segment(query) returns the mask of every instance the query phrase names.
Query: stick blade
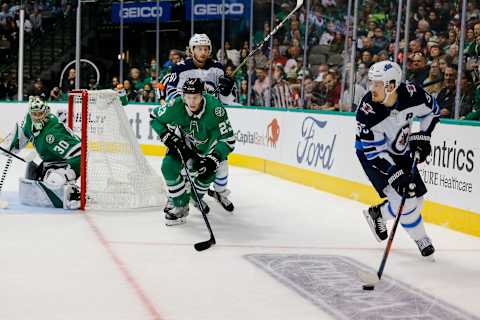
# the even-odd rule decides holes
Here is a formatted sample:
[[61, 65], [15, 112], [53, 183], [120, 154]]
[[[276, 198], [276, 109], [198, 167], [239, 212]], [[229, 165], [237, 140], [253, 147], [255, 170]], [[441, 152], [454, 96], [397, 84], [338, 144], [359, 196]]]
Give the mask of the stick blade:
[[303, 5], [304, 1], [305, 0], [297, 0], [296, 8], [298, 8]]
[[213, 245], [215, 244], [215, 241], [211, 239], [209, 239], [209, 240], [197, 243], [194, 246], [195, 250], [200, 252], [208, 249]]
[[368, 286], [375, 286], [380, 280], [377, 274], [372, 273], [363, 271], [358, 271], [357, 273], [360, 280], [366, 284]]

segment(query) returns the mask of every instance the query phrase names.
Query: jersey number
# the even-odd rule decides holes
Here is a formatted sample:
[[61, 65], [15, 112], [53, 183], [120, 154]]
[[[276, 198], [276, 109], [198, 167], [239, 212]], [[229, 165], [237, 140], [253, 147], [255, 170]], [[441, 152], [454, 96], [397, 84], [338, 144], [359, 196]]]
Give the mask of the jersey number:
[[220, 130], [220, 134], [223, 135], [229, 132], [229, 131], [233, 131], [230, 125], [230, 121], [228, 119], [223, 122], [222, 121], [219, 125]]
[[67, 149], [70, 145], [66, 141], [62, 140], [52, 149], [56, 152], [62, 155], [64, 154]]

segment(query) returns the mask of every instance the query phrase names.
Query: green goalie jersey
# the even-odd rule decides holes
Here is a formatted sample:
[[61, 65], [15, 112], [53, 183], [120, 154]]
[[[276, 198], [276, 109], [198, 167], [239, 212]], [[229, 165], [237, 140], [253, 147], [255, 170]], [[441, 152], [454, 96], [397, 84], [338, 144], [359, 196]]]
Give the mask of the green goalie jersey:
[[48, 114], [48, 121], [45, 122], [41, 130], [38, 130], [33, 126], [30, 114], [27, 114], [22, 127], [17, 124], [12, 136], [12, 140], [8, 149], [15, 152], [24, 148], [28, 142], [32, 143], [40, 158], [46, 162], [65, 162], [70, 165], [71, 169], [75, 171], [77, 178], [80, 174], [80, 160], [81, 146], [80, 139], [74, 133], [58, 120], [56, 116], [52, 114]]
[[233, 151], [235, 144], [235, 139], [233, 132], [227, 113], [220, 100], [209, 94], [203, 94], [204, 100], [204, 109], [197, 115], [192, 113], [185, 104], [180, 96], [173, 100], [163, 107], [158, 107], [153, 110], [151, 116], [152, 119], [150, 124], [160, 137], [168, 130], [175, 131], [178, 127], [186, 136], [188, 143], [193, 145], [201, 155], [206, 155], [214, 152], [219, 156], [222, 161], [227, 159], [228, 154]]

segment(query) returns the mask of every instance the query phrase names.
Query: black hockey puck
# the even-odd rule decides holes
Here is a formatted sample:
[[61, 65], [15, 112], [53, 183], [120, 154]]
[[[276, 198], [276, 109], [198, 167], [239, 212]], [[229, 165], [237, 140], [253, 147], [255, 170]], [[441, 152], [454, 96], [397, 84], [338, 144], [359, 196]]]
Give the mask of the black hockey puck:
[[371, 291], [374, 290], [375, 287], [372, 285], [363, 285], [363, 290]]

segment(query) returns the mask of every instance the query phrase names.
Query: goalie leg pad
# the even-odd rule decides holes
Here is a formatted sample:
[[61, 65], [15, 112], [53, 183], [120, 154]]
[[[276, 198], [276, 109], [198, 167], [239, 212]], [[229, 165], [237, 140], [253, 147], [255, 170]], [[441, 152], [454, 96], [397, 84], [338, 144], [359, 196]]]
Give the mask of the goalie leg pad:
[[53, 208], [74, 209], [78, 209], [80, 205], [79, 196], [79, 190], [78, 186], [70, 184], [64, 185], [51, 185], [41, 181], [21, 178], [19, 180], [19, 197], [20, 203], [28, 206]]

